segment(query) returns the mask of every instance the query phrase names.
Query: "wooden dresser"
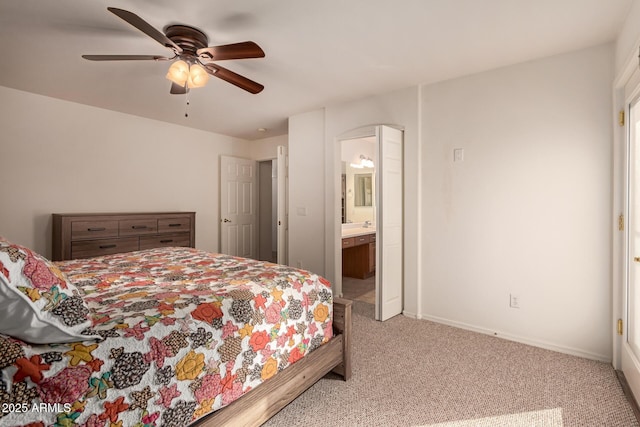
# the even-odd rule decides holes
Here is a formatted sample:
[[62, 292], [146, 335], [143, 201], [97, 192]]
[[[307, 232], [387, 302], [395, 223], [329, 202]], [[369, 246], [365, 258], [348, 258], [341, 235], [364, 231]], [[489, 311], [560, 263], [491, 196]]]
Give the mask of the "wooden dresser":
[[173, 246], [195, 247], [195, 212], [162, 212], [160, 213], [92, 213], [70, 214], [53, 214], [53, 260], [57, 261], [98, 256], [160, 247]]

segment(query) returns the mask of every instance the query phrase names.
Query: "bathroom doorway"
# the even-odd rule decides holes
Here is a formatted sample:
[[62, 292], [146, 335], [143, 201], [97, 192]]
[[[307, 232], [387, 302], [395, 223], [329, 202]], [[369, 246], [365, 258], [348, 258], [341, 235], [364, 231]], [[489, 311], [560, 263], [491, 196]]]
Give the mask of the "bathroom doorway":
[[402, 312], [403, 302], [403, 131], [389, 126], [380, 125], [355, 130], [338, 138], [339, 166], [335, 169], [340, 171], [340, 188], [338, 192], [340, 212], [337, 216], [340, 248], [336, 257], [336, 276], [341, 282], [338, 287], [345, 298], [369, 304], [373, 298], [375, 320], [386, 320]]
[[376, 150], [376, 139], [374, 135], [351, 139], [341, 140], [341, 221], [342, 257], [342, 291], [344, 297], [351, 300], [364, 302], [375, 306], [376, 242], [376, 215], [375, 192], [376, 170], [375, 166]]

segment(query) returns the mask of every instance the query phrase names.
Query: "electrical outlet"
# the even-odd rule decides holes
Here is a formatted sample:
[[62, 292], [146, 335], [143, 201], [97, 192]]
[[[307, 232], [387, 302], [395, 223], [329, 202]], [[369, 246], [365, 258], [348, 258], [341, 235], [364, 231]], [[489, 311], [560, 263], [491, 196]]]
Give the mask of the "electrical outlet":
[[510, 301], [509, 306], [512, 308], [520, 308], [520, 297], [514, 294], [510, 294]]
[[302, 262], [299, 260], [297, 260], [296, 263], [296, 267], [298, 268], [302, 268]]

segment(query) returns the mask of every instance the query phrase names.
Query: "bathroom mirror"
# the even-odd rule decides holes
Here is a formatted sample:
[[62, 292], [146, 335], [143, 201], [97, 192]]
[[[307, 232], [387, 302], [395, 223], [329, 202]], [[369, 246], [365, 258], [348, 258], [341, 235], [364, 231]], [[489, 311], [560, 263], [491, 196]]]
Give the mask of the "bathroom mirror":
[[376, 154], [375, 150], [376, 144], [374, 137], [341, 140], [341, 163], [339, 172], [341, 176], [341, 220], [343, 224], [348, 223], [358, 224], [367, 221], [375, 224], [376, 198], [376, 167], [360, 166], [363, 158], [372, 160], [375, 166]]
[[354, 194], [355, 192], [354, 205], [357, 207], [372, 206], [373, 197], [372, 178], [372, 173], [366, 174], [354, 174]]

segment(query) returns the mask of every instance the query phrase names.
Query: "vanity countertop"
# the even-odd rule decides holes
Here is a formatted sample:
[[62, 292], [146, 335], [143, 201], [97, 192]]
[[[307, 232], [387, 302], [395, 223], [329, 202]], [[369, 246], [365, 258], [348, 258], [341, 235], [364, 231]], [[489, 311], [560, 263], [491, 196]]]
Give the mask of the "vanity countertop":
[[357, 227], [355, 228], [343, 228], [342, 231], [342, 238], [356, 237], [359, 236], [370, 234], [374, 234], [376, 233], [376, 229], [372, 227]]

